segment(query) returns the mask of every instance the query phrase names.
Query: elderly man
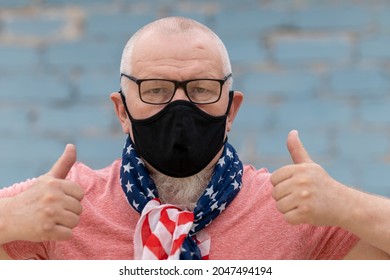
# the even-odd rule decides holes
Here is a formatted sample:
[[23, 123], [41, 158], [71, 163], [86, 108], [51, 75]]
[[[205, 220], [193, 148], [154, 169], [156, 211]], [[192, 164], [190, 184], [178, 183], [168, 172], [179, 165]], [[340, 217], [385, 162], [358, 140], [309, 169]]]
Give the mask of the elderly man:
[[323, 259], [362, 258], [388, 259], [390, 251], [389, 227], [390, 201], [349, 188], [334, 180], [319, 166], [312, 161], [300, 142], [296, 130], [289, 134], [287, 144], [294, 164], [283, 167], [271, 175], [266, 169], [257, 170], [251, 166], [243, 165], [234, 149], [226, 140], [243, 99], [242, 92], [231, 90], [232, 72], [227, 52], [222, 42], [211, 30], [197, 22], [186, 18], [172, 17], [152, 22], [137, 32], [128, 42], [124, 50], [121, 63], [121, 90], [110, 95], [124, 133], [128, 135], [121, 159], [104, 169], [95, 171], [76, 161], [76, 151], [74, 145], [68, 145], [63, 154], [48, 173], [38, 178], [0, 190], [0, 254], [1, 258], [28, 259]]

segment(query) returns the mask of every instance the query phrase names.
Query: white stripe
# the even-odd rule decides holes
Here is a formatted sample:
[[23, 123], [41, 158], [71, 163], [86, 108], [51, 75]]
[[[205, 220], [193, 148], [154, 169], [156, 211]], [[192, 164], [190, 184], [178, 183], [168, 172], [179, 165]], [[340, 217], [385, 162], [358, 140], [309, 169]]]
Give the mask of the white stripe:
[[146, 260], [158, 260], [158, 259], [153, 252], [148, 249], [150, 248], [144, 247], [144, 250], [143, 250], [141, 259]]
[[196, 234], [196, 238], [199, 243], [198, 246], [201, 252], [202, 257], [209, 255], [210, 248], [211, 244], [211, 240], [209, 235], [203, 230], [202, 230]]
[[[147, 203], [136, 226], [134, 237], [134, 253], [135, 259], [156, 259], [156, 256], [148, 248], [143, 246], [141, 238], [142, 238], [141, 231], [142, 225], [145, 221], [147, 214], [149, 218], [148, 220], [151, 231], [159, 239], [162, 246], [168, 256], [168, 259], [180, 259], [180, 248], [174, 252], [169, 256], [173, 245], [173, 241], [178, 239], [182, 235], [187, 235], [191, 229], [194, 221], [190, 221], [184, 224], [177, 226], [178, 215], [183, 211], [173, 208], [167, 209], [168, 218], [174, 222], [175, 222], [175, 228], [172, 236], [161, 221], [160, 223], [161, 211], [168, 205], [160, 205], [158, 201], [151, 200]], [[199, 246], [202, 256], [206, 256], [209, 254], [210, 246], [210, 239], [207, 233], [202, 231], [195, 236], [200, 243]]]
[[166, 228], [163, 223], [159, 222], [157, 226], [156, 227], [152, 229], [153, 233], [157, 236], [160, 241], [161, 244], [167, 254], [169, 254], [172, 242], [172, 236], [168, 230]]

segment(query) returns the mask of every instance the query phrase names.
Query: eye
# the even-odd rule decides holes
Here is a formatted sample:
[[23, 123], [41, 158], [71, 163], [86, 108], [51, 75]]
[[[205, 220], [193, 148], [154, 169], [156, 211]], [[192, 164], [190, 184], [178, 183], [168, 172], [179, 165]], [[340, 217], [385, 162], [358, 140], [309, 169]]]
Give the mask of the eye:
[[167, 92], [167, 89], [165, 88], [151, 88], [144, 92], [146, 94], [157, 94]]
[[201, 87], [196, 87], [192, 89], [192, 92], [196, 94], [197, 93], [206, 93], [210, 91], [209, 89]]
[[171, 83], [166, 81], [156, 80], [147, 80], [149, 81], [144, 81], [141, 85], [141, 94], [147, 95], [166, 94], [170, 94], [172, 91], [172, 87], [174, 87], [175, 86]]

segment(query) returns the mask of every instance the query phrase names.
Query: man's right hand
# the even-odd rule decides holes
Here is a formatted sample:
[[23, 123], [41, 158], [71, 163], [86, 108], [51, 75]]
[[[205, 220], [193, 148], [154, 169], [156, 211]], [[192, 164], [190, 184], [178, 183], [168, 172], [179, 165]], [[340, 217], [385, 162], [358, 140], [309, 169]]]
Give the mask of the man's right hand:
[[71, 181], [65, 179], [77, 159], [75, 145], [68, 144], [63, 153], [48, 173], [37, 178], [31, 187], [27, 190], [13, 197], [5, 198], [3, 206], [6, 211], [0, 215], [6, 214], [2, 217], [8, 238], [4, 236], [1, 239], [9, 241], [20, 240], [36, 242], [51, 240], [65, 240], [70, 238], [72, 234], [72, 229], [78, 225], [82, 208], [81, 201], [84, 195], [83, 189], [77, 184]]

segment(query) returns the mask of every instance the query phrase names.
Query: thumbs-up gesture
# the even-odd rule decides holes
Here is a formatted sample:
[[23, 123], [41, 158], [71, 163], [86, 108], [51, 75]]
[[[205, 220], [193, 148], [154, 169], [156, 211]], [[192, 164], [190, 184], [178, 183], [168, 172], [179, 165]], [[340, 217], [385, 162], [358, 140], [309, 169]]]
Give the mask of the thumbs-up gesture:
[[79, 217], [82, 211], [81, 201], [83, 197], [84, 193], [80, 186], [73, 182], [65, 179], [76, 160], [76, 148], [72, 145], [67, 145], [63, 153], [47, 174], [38, 177], [30, 188], [14, 197], [8, 198], [7, 205], [9, 212], [7, 216], [8, 234], [14, 240], [20, 240], [37, 242], [47, 240], [65, 240], [71, 237], [73, 227], [77, 226], [79, 222]]
[[312, 160], [299, 138], [297, 130], [294, 130], [289, 133], [287, 140], [287, 145], [293, 164], [285, 166], [275, 171], [271, 177], [271, 182], [274, 187], [272, 195], [276, 201], [276, 205], [278, 209], [284, 216], [287, 221], [292, 224], [298, 224], [305, 223], [315, 225], [338, 225], [341, 216], [343, 205], [342, 194], [345, 187], [328, 175], [326, 171]]

